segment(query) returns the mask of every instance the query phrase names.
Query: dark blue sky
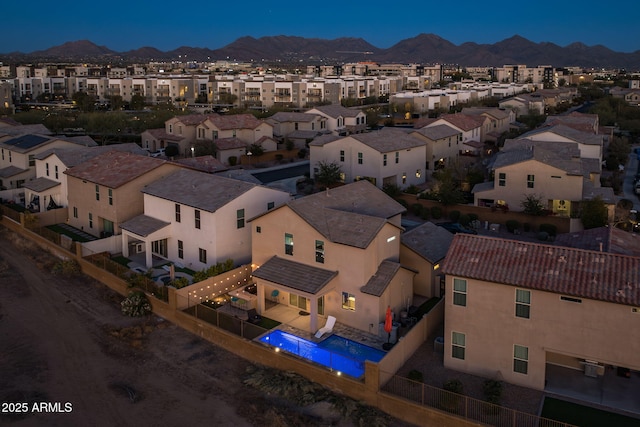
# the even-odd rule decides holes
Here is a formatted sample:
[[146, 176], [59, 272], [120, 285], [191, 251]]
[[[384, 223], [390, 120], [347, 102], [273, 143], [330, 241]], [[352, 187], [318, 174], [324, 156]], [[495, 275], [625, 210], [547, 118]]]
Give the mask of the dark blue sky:
[[640, 2], [634, 1], [616, 5], [590, 0], [554, 3], [534, 2], [530, 4], [483, 2], [464, 0], [449, 2], [417, 1], [393, 2], [376, 0], [341, 2], [270, 2], [250, 0], [240, 1], [183, 2], [153, 1], [70, 3], [34, 0], [27, 3], [9, 2], [2, 7], [3, 19], [0, 53], [18, 51], [28, 53], [73, 41], [85, 39], [119, 52], [150, 46], [166, 51], [182, 46], [220, 48], [243, 36], [257, 37], [283, 35], [332, 39], [343, 37], [362, 38], [379, 48], [387, 48], [404, 39], [415, 37], [421, 33], [433, 33], [457, 45], [468, 41], [492, 44], [517, 34], [534, 42], [550, 42], [563, 46], [579, 41], [591, 46], [600, 44], [620, 53], [640, 50], [640, 30], [637, 25], [640, 9]]

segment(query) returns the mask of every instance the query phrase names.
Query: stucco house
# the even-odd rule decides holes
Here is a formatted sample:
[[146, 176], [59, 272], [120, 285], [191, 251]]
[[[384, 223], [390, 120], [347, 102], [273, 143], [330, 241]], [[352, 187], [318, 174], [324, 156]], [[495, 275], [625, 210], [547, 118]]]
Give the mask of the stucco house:
[[339, 323], [374, 334], [378, 334], [378, 325], [384, 318], [387, 305], [397, 312], [406, 304], [405, 298], [412, 296], [414, 272], [399, 263], [402, 206], [368, 181], [360, 181], [291, 201], [252, 220], [252, 261], [255, 267], [253, 275], [258, 289], [258, 312], [265, 313], [265, 297], [281, 303], [309, 313], [309, 332], [314, 333], [324, 322], [320, 320], [330, 315], [335, 317]]
[[45, 135], [29, 134], [20, 134], [18, 135], [5, 135], [0, 138], [0, 188], [11, 189], [19, 188], [23, 187], [26, 182], [36, 178], [36, 156], [41, 153], [52, 148], [63, 147], [70, 147], [74, 148], [96, 146], [97, 144], [90, 138], [85, 137], [77, 138], [57, 137]]
[[296, 148], [305, 148], [307, 143], [311, 142], [314, 138], [328, 131], [327, 124], [327, 118], [320, 115], [297, 112], [278, 112], [265, 120], [273, 126], [273, 135], [278, 141], [283, 142], [289, 141], [293, 143]]
[[490, 141], [496, 142], [501, 134], [508, 131], [512, 123], [516, 122], [516, 115], [514, 111], [510, 109], [500, 108], [488, 108], [473, 107], [469, 108], [463, 108], [461, 114], [472, 116], [482, 116], [487, 118], [489, 122], [484, 122], [482, 127], [480, 140], [481, 142]]
[[528, 139], [534, 141], [561, 142], [568, 142], [577, 144], [580, 157], [592, 159], [602, 160], [604, 141], [603, 135], [595, 134], [591, 132], [584, 132], [563, 124], [559, 124], [552, 126], [548, 126], [535, 129], [520, 136], [519, 139]]
[[445, 229], [428, 221], [402, 234], [401, 238], [400, 255], [401, 264], [412, 269], [417, 272], [414, 279], [414, 294], [426, 297], [444, 297], [444, 275], [440, 272], [440, 267], [444, 260], [454, 235]]
[[311, 179], [319, 172], [319, 162], [334, 163], [340, 166], [343, 182], [348, 183], [364, 179], [368, 180], [381, 189], [384, 185], [394, 185], [400, 188], [405, 188], [411, 185], [419, 185], [425, 182], [425, 167], [426, 145], [425, 141], [415, 137], [403, 130], [394, 128], [383, 128], [376, 131], [359, 134], [353, 134], [339, 139], [320, 137], [309, 144], [310, 150]]
[[462, 142], [462, 134], [460, 130], [445, 124], [440, 124], [416, 129], [409, 134], [425, 142], [425, 168], [429, 176], [436, 170], [454, 164], [460, 153], [465, 147]]
[[289, 193], [243, 181], [187, 169], [181, 169], [148, 184], [141, 189], [144, 199], [144, 212], [122, 223], [122, 252], [126, 256], [131, 253], [145, 253], [146, 268], [151, 268], [153, 256], [196, 270], [204, 269], [211, 265], [231, 259], [238, 265], [251, 262], [251, 229], [247, 222], [251, 218], [285, 203], [292, 198]]
[[351, 134], [360, 133], [366, 131], [366, 116], [363, 111], [359, 110], [350, 109], [337, 104], [320, 106], [316, 107], [304, 112], [308, 114], [318, 115], [326, 119], [326, 128], [332, 133], [343, 136]]
[[579, 147], [576, 143], [544, 142], [525, 140], [516, 140], [506, 142], [503, 151], [499, 152], [492, 166], [493, 180], [475, 185], [473, 190], [475, 206], [490, 206], [494, 205], [507, 206], [510, 210], [519, 211], [525, 209], [520, 205], [526, 196], [538, 197], [554, 215], [570, 216], [573, 212], [577, 212], [580, 201], [600, 196], [608, 204], [615, 203], [615, 196], [611, 188], [600, 187], [599, 179], [601, 166], [598, 160], [580, 157]]
[[157, 139], [159, 143], [156, 149], [167, 147], [162, 145], [163, 141], [167, 144], [177, 144], [181, 155], [186, 156], [192, 155], [190, 152], [197, 138], [200, 139], [201, 130], [198, 130], [202, 124], [210, 118], [219, 116], [215, 113], [209, 114], [193, 114], [177, 116], [171, 118], [165, 121], [164, 133], [158, 132], [143, 134], [142, 139], [143, 147], [146, 148], [147, 139], [151, 140]]
[[431, 118], [425, 117], [417, 120], [414, 124], [414, 129], [422, 129], [420, 128], [442, 125], [447, 125], [459, 131], [460, 135], [460, 143], [471, 141], [485, 142], [482, 139], [482, 134], [483, 127], [488, 125], [490, 121], [487, 117], [480, 115], [467, 115], [458, 113], [456, 114], [444, 114], [436, 118]]
[[125, 152], [109, 151], [92, 158], [64, 171], [67, 176], [69, 220], [70, 225], [97, 237], [104, 237], [121, 233], [120, 224], [144, 212], [143, 195], [140, 190], [146, 185], [163, 177], [180, 168], [177, 164], [156, 158]]
[[147, 152], [135, 143], [125, 143], [106, 146], [100, 146], [86, 147], [82, 146], [74, 147], [52, 148], [36, 155], [35, 160], [36, 178], [25, 183], [25, 198], [28, 207], [32, 210], [40, 212], [51, 209], [68, 206], [67, 176], [64, 171], [83, 162], [108, 151], [116, 151], [127, 152], [140, 155], [147, 155]]
[[616, 375], [616, 368], [634, 372], [640, 370], [640, 329], [629, 326], [636, 324], [640, 315], [640, 258], [603, 252], [479, 236], [456, 234], [441, 269], [446, 275], [444, 346], [444, 366], [448, 368], [543, 391], [546, 381], [553, 381], [554, 372], [564, 369], [583, 372], [585, 376], [605, 380], [606, 375]]

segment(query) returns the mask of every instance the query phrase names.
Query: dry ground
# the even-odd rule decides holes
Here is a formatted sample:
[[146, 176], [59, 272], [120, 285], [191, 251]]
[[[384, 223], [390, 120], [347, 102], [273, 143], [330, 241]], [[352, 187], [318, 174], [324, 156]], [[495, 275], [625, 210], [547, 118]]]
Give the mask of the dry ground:
[[[121, 296], [87, 276], [65, 277], [50, 274], [58, 259], [0, 226], [0, 403], [27, 402], [29, 409], [27, 413], [0, 413], [0, 425], [25, 426], [118, 426], [141, 425], [148, 426], [199, 425], [232, 426], [299, 426], [332, 425], [347, 427], [359, 423], [340, 415], [325, 402], [301, 409], [292, 401], [250, 386], [244, 383], [250, 363], [155, 316], [140, 319], [123, 316], [120, 311]], [[70, 404], [71, 412], [39, 413], [32, 410], [33, 402], [59, 403], [64, 411], [66, 402]], [[370, 425], [407, 425], [382, 415]], [[325, 414], [323, 420], [317, 417], [318, 412]]]

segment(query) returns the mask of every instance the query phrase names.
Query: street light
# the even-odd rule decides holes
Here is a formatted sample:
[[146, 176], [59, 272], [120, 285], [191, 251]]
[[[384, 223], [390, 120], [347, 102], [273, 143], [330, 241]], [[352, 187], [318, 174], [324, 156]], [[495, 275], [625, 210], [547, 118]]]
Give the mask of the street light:
[[249, 165], [251, 165], [251, 158], [253, 157], [251, 157], [253, 153], [251, 151], [247, 151], [246, 155], [249, 157]]
[[191, 147], [191, 152], [192, 158], [195, 157], [195, 148], [193, 147]]

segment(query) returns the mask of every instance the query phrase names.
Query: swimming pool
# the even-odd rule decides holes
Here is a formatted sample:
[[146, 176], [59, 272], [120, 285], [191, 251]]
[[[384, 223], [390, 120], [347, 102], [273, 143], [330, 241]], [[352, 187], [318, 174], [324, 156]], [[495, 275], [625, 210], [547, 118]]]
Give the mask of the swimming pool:
[[378, 362], [385, 356], [386, 352], [347, 339], [333, 334], [318, 344], [280, 330], [275, 330], [258, 339], [262, 342], [312, 361], [347, 375], [358, 378], [364, 374], [364, 360]]

